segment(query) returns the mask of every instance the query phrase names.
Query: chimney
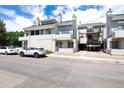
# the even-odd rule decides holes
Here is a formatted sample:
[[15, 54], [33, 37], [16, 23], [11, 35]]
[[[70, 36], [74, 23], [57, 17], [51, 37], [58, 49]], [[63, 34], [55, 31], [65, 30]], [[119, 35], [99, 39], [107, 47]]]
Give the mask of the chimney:
[[106, 13], [107, 16], [112, 15], [112, 9], [110, 7], [109, 9]]
[[62, 14], [60, 12], [58, 15], [58, 22], [61, 23], [62, 21]]
[[38, 27], [41, 23], [41, 22], [39, 18], [38, 16], [36, 19], [36, 24]]
[[72, 19], [76, 19], [77, 18], [75, 14], [73, 14]]
[[36, 26], [36, 21], [33, 21], [33, 25]]
[[49, 15], [48, 17], [47, 15], [47, 19], [50, 19]]
[[75, 14], [74, 13], [72, 17], [73, 27], [73, 38], [76, 39], [77, 37], [77, 18]]
[[80, 26], [81, 25], [81, 21], [79, 21]]
[[111, 35], [112, 22], [112, 12], [111, 8], [107, 11], [106, 16], [106, 28], [107, 30], [106, 31], [107, 37]]

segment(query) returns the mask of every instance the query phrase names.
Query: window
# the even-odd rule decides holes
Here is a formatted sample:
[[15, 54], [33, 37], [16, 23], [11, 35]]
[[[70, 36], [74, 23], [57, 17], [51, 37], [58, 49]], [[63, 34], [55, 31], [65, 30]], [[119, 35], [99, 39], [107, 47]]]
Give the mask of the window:
[[36, 35], [39, 35], [39, 30], [36, 30]]
[[36, 48], [31, 47], [30, 50], [35, 50]]
[[88, 39], [92, 39], [92, 35], [87, 35]]
[[62, 48], [62, 42], [59, 43], [59, 48]]
[[31, 48], [26, 48], [26, 50], [31, 50]]
[[47, 29], [46, 32], [46, 34], [51, 34], [51, 29]]
[[35, 50], [37, 48], [31, 47], [30, 48], [26, 48], [26, 50]]
[[56, 43], [56, 47], [58, 47], [59, 46], [57, 41]]
[[111, 48], [114, 49], [118, 49], [119, 47], [118, 46], [119, 42], [117, 41], [111, 41], [110, 44], [111, 44]]
[[73, 42], [68, 42], [68, 48], [73, 48]]
[[37, 50], [42, 51], [45, 49], [43, 48], [36, 48]]
[[28, 36], [28, 32], [27, 31], [26, 36]]
[[8, 49], [14, 49], [14, 47], [8, 47]]
[[64, 34], [70, 34], [70, 30], [68, 29], [64, 30], [61, 30], [61, 33]]
[[94, 40], [98, 40], [99, 37], [98, 34], [94, 34], [93, 37]]
[[41, 35], [43, 35], [43, 30], [41, 30]]
[[8, 49], [5, 47], [1, 47], [1, 49]]
[[31, 31], [31, 35], [34, 35], [34, 31]]
[[118, 25], [118, 29], [123, 30], [124, 30], [124, 25]]

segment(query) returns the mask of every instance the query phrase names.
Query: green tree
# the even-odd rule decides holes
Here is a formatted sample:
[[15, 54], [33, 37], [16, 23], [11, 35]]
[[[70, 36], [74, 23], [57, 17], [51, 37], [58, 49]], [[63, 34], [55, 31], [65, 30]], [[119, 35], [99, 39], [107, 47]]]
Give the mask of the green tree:
[[24, 36], [24, 32], [20, 31], [22, 32], [15, 31], [17, 32], [7, 32], [7, 36], [8, 46], [20, 47], [21, 45], [21, 41], [18, 41], [18, 38]]
[[4, 21], [0, 19], [0, 46], [5, 46], [6, 44], [6, 37], [7, 39], [6, 33], [6, 29]]

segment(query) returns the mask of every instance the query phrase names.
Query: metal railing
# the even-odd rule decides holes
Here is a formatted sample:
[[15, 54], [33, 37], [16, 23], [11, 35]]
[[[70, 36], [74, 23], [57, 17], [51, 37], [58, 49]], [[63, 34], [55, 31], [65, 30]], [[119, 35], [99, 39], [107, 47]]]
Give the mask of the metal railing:
[[102, 43], [100, 41], [89, 40], [88, 39], [87, 44], [97, 45]]

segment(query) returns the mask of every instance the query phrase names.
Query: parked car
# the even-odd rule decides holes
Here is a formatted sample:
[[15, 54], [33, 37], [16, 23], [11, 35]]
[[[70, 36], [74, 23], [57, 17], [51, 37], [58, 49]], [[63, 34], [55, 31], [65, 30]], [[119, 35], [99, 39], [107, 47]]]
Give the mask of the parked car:
[[21, 53], [19, 52], [24, 48], [20, 47], [15, 47], [17, 54]]
[[3, 54], [7, 55], [10, 54], [17, 54], [16, 49], [12, 47], [4, 46], [0, 48], [0, 53]]
[[37, 58], [41, 56], [46, 56], [46, 52], [43, 48], [29, 47], [29, 48], [21, 50], [20, 51], [20, 56], [23, 56], [21, 57], [26, 56], [35, 56], [33, 57]]

